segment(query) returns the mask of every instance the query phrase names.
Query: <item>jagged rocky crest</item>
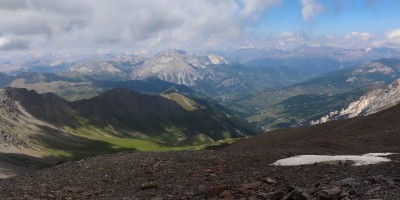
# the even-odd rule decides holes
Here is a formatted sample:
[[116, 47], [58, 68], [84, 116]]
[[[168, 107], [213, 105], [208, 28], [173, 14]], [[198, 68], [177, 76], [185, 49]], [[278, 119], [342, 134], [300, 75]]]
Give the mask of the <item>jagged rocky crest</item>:
[[396, 79], [392, 84], [385, 88], [380, 88], [372, 91], [361, 97], [355, 101], [350, 103], [347, 107], [342, 109], [339, 111], [333, 111], [317, 120], [311, 122], [312, 125], [322, 123], [333, 120], [347, 118], [352, 118], [358, 116], [364, 116], [372, 114], [383, 110], [398, 104], [400, 101], [400, 79]]

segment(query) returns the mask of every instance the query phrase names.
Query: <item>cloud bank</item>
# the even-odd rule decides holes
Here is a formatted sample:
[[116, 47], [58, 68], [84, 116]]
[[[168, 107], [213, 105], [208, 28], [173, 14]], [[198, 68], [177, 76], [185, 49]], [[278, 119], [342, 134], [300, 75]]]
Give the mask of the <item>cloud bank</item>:
[[130, 46], [135, 45], [144, 46], [178, 47], [183, 45], [188, 46], [215, 46], [242, 36], [245, 22], [251, 20], [256, 20], [270, 7], [278, 4], [282, 0], [245, 0], [241, 1], [231, 0], [210, 0], [198, 1], [176, 0], [128, 0], [124, 1], [92, 0], [81, 1], [77, 0], [62, 1], [40, 0], [0, 0], [0, 46], [0, 50], [15, 49], [31, 46], [37, 48], [49, 48], [79, 46], [114, 45]]
[[[8, 51], [29, 49], [34, 50], [47, 50], [86, 49], [90, 50], [132, 48], [138, 49], [145, 48], [153, 49], [176, 48], [196, 49], [201, 48], [219, 48], [234, 46], [248, 45], [247, 43], [270, 46], [287, 47], [310, 43], [323, 43], [317, 39], [312, 41], [303, 34], [298, 34], [286, 31], [281, 34], [257, 36], [252, 35], [252, 30], [271, 8], [283, 4], [284, 0], [203, 0], [199, 1], [177, 0], [127, 0], [121, 1], [99, 0], [72, 0], [64, 1], [42, 0], [0, 0], [0, 51]], [[398, 28], [379, 37], [368, 33], [354, 32], [343, 38], [332, 37], [326, 40], [347, 44], [366, 41], [371, 41], [377, 44], [400, 45], [399, 32]], [[299, 10], [305, 23], [317, 17], [325, 9], [318, 0], [298, 0], [300, 4]], [[269, 26], [264, 28], [269, 31]]]

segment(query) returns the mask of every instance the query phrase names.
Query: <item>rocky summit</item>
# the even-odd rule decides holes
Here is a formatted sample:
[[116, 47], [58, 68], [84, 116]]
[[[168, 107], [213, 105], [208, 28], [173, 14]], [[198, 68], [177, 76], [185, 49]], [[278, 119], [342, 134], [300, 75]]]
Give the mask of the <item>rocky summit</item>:
[[275, 160], [287, 156], [268, 152], [241, 152], [217, 150], [209, 150], [205, 151], [190, 151], [155, 153], [137, 153], [125, 152], [103, 156], [99, 156], [78, 161], [67, 163], [26, 175], [0, 181], [0, 199], [165, 199], [305, 199], [400, 199], [400, 177], [398, 173], [400, 169], [400, 155], [389, 156], [393, 161], [388, 163], [375, 165], [355, 166], [345, 162], [334, 165], [330, 164], [317, 164], [301, 166], [292, 166], [284, 167], [271, 165]]

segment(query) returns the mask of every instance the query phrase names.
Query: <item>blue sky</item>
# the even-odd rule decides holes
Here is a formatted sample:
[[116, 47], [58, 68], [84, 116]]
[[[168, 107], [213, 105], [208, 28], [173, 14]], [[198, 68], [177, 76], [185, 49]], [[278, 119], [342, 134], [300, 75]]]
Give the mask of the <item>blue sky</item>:
[[43, 51], [119, 51], [135, 49], [154, 49], [158, 50], [167, 48], [190, 49], [212, 49], [230, 47], [234, 48], [246, 46], [252, 46], [260, 48], [291, 48], [302, 45], [318, 45], [357, 48], [389, 47], [400, 48], [400, 0], [214, 0], [126, 0], [120, 1], [98, 0], [74, 0], [64, 1], [42, 0], [0, 0], [0, 52]]
[[323, 10], [311, 19], [303, 20], [301, 12], [301, 2], [294, 0], [286, 0], [276, 6], [270, 8], [257, 23], [255, 27], [250, 27], [256, 29], [259, 34], [266, 34], [286, 32], [300, 32], [311, 33], [315, 35], [345, 35], [351, 32], [367, 32], [375, 34], [380, 34], [400, 27], [400, 1], [396, 0], [379, 0], [375, 1], [361, 0], [344, 0], [340, 1], [328, 0], [315, 1], [323, 7]]

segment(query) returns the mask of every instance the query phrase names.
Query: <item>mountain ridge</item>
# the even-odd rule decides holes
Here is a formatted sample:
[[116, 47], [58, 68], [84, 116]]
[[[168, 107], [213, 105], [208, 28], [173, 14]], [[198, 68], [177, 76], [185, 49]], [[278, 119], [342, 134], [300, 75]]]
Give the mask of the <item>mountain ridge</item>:
[[311, 125], [323, 123], [329, 121], [346, 118], [351, 118], [359, 116], [364, 116], [372, 114], [396, 105], [400, 103], [400, 79], [397, 79], [387, 87], [381, 88], [376, 89], [362, 96], [355, 101], [351, 102], [348, 106], [341, 109], [342, 110], [333, 111], [317, 120], [310, 121]]
[[[52, 93], [39, 94], [35, 91], [19, 88], [6, 87], [0, 90], [0, 151], [0, 165], [13, 166], [19, 166], [28, 171], [68, 160], [74, 160], [89, 156], [126, 150], [135, 151], [155, 151], [200, 149], [210, 145], [226, 142], [230, 142], [256, 133], [252, 126], [227, 113], [222, 109], [211, 104], [207, 100], [203, 102], [186, 97], [184, 93], [179, 93], [180, 97], [199, 105], [186, 110], [185, 104], [179, 104], [179, 99], [156, 95], [141, 94], [128, 89], [118, 88], [107, 91], [93, 98], [71, 102], [65, 100]], [[19, 172], [11, 170], [7, 172], [0, 169], [0, 176]], [[25, 159], [23, 163], [19, 161]]]

